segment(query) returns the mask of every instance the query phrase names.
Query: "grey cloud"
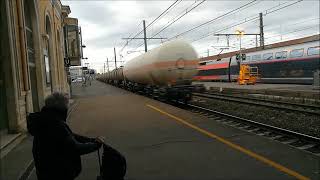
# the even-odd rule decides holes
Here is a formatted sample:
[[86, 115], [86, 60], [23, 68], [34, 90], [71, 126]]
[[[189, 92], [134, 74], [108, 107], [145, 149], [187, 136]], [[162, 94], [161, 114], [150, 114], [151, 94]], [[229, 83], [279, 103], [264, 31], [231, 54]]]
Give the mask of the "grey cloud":
[[103, 22], [106, 18], [104, 17], [113, 15], [109, 13], [108, 13], [107, 9], [105, 6], [105, 2], [101, 1], [62, 1], [63, 4], [70, 5], [71, 11], [71, 16], [75, 16], [74, 15], [81, 20], [93, 23], [99, 23]]
[[[80, 25], [86, 25], [88, 28], [94, 26], [94, 29], [83, 28], [84, 38], [87, 47], [86, 51], [90, 51], [92, 56], [103, 57], [103, 50], [97, 51], [100, 49], [108, 49], [108, 53], [115, 45], [119, 50], [125, 42], [120, 38], [127, 37], [134, 32], [135, 33], [142, 29], [142, 24], [138, 25], [144, 19], [149, 23], [170, 5], [175, 1], [137, 1], [133, 3], [133, 1], [124, 2], [121, 6], [116, 7], [117, 1], [62, 1], [63, 4], [69, 4], [72, 12], [71, 16], [78, 17]], [[291, 7], [279, 11], [275, 13], [264, 16], [265, 31], [266, 35], [279, 35], [280, 31], [284, 34], [292, 30], [319, 24], [319, 20], [307, 21], [311, 18], [319, 18], [318, 1], [304, 1]], [[193, 27], [216, 17], [251, 1], [207, 1], [161, 33], [156, 37], [171, 37]], [[237, 22], [249, 16], [256, 15], [260, 12], [268, 8], [283, 2], [273, 1], [261, 1], [256, 5], [248, 8], [240, 12], [217, 21], [209, 25], [187, 34], [182, 37], [190, 41], [205, 35], [209, 32], [213, 32], [229, 25]], [[225, 38], [221, 37], [217, 41], [217, 37], [210, 36], [202, 40], [193, 43], [198, 52], [202, 52], [214, 44], [226, 44]], [[160, 20], [166, 22], [173, 18], [177, 13], [182, 11], [186, 7], [195, 1], [184, 1]], [[255, 33], [259, 32], [258, 21], [240, 25], [248, 33]], [[132, 40], [123, 52], [134, 50], [137, 46], [143, 42], [142, 40]], [[150, 36], [160, 30], [160, 21], [153, 26], [147, 29], [147, 35]], [[319, 31], [319, 27], [295, 33], [296, 37], [300, 34], [308, 35]], [[148, 43], [149, 47], [160, 45], [161, 40], [150, 40]], [[233, 33], [236, 28], [230, 28], [219, 33]], [[245, 37], [244, 42], [250, 43], [256, 37]], [[238, 44], [237, 37], [230, 40], [232, 44]], [[304, 23], [293, 24], [306, 20], [308, 20]], [[87, 33], [85, 30], [92, 31]], [[279, 37], [274, 38], [279, 40]], [[143, 45], [142, 47], [138, 49], [143, 49]]]

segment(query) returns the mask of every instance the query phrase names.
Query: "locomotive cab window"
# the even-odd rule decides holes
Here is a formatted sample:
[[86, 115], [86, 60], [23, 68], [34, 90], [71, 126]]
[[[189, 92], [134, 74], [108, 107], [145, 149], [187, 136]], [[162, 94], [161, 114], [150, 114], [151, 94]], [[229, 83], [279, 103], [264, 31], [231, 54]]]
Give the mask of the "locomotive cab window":
[[265, 53], [267, 54], [263, 54], [263, 60], [272, 60], [273, 58], [273, 53]]
[[319, 55], [320, 53], [320, 46], [316, 46], [318, 47], [312, 47], [308, 48], [307, 53], [308, 56], [317, 55]]
[[293, 50], [290, 52], [290, 56], [291, 58], [302, 57], [304, 52], [304, 51], [303, 47], [302, 49], [297, 49]]
[[283, 51], [281, 52], [276, 52], [275, 57], [275, 59], [283, 59], [287, 58], [287, 51]]

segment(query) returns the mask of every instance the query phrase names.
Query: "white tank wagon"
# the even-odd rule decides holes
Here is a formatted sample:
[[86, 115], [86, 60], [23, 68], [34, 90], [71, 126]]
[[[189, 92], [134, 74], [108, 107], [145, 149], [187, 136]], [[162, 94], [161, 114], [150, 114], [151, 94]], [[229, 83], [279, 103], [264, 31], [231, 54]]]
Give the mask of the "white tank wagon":
[[113, 69], [112, 79], [113, 79], [115, 84], [118, 86], [122, 84], [123, 84], [124, 78], [123, 72], [123, 68], [121, 65], [120, 67], [115, 69], [114, 71]]
[[131, 91], [151, 96], [157, 99], [175, 101], [182, 101], [186, 102], [190, 100], [193, 90], [200, 88], [191, 84], [193, 77], [198, 73], [199, 60], [196, 52], [190, 44], [182, 40], [173, 40], [175, 41], [168, 42], [156, 48], [125, 63], [123, 68], [114, 70], [106, 75], [106, 79], [102, 81], [118, 86], [123, 87]]
[[115, 69], [102, 75], [102, 77], [98, 80], [104, 81], [104, 82], [116, 85], [118, 85], [122, 84], [124, 80], [123, 72], [123, 68], [122, 66], [120, 67]]
[[124, 66], [124, 75], [127, 81], [131, 82], [145, 85], [158, 86], [170, 86], [175, 85], [181, 83], [186, 84], [190, 84], [193, 76], [197, 74], [198, 60], [197, 54], [193, 47], [185, 41], [181, 40], [176, 40], [164, 44], [156, 48], [151, 50], [146, 53], [135, 58], [127, 62]]

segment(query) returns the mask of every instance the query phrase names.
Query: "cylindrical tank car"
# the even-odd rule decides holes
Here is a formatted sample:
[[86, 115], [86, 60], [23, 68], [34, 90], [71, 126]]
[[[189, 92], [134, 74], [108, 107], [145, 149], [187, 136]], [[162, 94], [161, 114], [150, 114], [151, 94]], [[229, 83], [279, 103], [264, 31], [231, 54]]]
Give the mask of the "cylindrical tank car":
[[116, 69], [109, 73], [106, 78], [108, 78], [106, 81], [113, 84], [122, 86], [130, 90], [144, 93], [155, 97], [159, 97], [168, 99], [183, 100], [185, 101], [190, 99], [193, 86], [191, 84], [193, 76], [197, 74], [198, 63], [199, 61], [197, 54], [193, 47], [188, 43], [182, 40], [175, 40], [170, 42], [165, 43], [158, 47], [151, 50], [146, 53], [135, 58], [125, 63], [124, 67]]

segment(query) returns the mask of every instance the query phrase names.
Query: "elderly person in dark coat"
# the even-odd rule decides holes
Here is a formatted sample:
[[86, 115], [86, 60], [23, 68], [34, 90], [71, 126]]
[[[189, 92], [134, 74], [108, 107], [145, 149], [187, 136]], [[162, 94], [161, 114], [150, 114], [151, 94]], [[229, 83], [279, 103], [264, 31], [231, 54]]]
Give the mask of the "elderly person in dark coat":
[[29, 133], [34, 136], [33, 143], [33, 149], [32, 149], [38, 180], [73, 180], [81, 173], [81, 160], [80, 156], [86, 154], [93, 152], [99, 149], [103, 142], [103, 138], [90, 138], [78, 135], [72, 132], [66, 122], [69, 100], [64, 94], [58, 93], [54, 93], [45, 99], [45, 105], [40, 112], [29, 114], [27, 122], [27, 125]]

